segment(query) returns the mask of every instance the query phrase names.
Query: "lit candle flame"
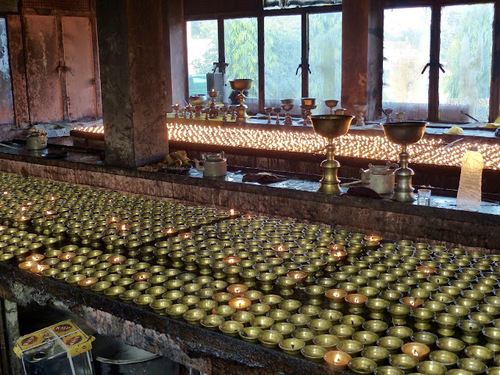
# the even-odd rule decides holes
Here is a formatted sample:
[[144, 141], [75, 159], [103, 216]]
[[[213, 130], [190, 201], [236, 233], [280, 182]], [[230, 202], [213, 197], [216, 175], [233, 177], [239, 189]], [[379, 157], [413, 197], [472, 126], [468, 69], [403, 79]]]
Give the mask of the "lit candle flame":
[[335, 357], [333, 359], [334, 364], [338, 365], [340, 363], [341, 357], [340, 353], [336, 353]]

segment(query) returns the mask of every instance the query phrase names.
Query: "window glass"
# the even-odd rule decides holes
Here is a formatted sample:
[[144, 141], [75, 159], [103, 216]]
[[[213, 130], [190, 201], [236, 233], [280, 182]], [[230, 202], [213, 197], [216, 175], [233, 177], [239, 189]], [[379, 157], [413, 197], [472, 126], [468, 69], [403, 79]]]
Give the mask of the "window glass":
[[309, 60], [311, 72], [309, 76], [309, 97], [315, 97], [318, 108], [317, 113], [328, 113], [329, 109], [324, 104], [324, 99], [333, 99], [338, 100], [340, 105], [341, 85], [342, 22], [342, 15], [340, 11], [335, 13], [313, 14], [309, 15], [309, 23], [310, 53]]
[[479, 121], [487, 122], [488, 117], [491, 76], [492, 50], [492, 31], [494, 8], [494, 4], [476, 4], [472, 5], [447, 6], [442, 8], [441, 25], [441, 42], [440, 61], [446, 73], [440, 73], [439, 95], [440, 99], [440, 120], [450, 122], [474, 122], [474, 120], [464, 114], [465, 112]]
[[383, 75], [383, 109], [392, 109], [394, 114], [398, 112], [404, 113], [404, 119], [427, 120], [428, 105], [429, 71], [428, 67], [422, 75], [423, 69], [429, 61], [430, 55], [430, 36], [431, 10], [427, 7], [417, 8], [389, 9], [384, 11], [384, 52]]
[[14, 114], [13, 113], [13, 108], [12, 91], [9, 60], [7, 40], [6, 23], [4, 18], [0, 18], [0, 123], [4, 124], [7, 123], [13, 123]]
[[206, 74], [213, 71], [213, 63], [218, 61], [218, 53], [217, 20], [209, 20], [207, 21], [193, 21], [187, 22], [187, 41], [188, 63], [189, 87], [189, 95], [206, 94], [207, 90]]
[[301, 97], [301, 82], [300, 69], [296, 76], [297, 67], [301, 62], [301, 19], [299, 15], [283, 16], [266, 17], [264, 21], [265, 45], [265, 84], [266, 106], [279, 107], [281, 99], [297, 99]]
[[252, 97], [257, 104], [258, 88], [258, 57], [257, 34], [257, 20], [254, 18], [244, 18], [242, 19], [229, 19], [224, 21], [225, 61], [229, 64], [226, 71], [228, 80], [239, 79], [253, 79], [252, 86], [248, 93], [249, 101]]

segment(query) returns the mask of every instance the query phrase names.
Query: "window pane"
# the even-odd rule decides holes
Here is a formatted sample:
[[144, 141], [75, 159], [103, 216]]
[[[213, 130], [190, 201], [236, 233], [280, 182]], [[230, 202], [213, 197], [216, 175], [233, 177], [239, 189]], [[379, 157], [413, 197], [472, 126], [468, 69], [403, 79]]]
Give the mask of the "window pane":
[[[253, 80], [252, 86], [248, 93], [248, 98], [246, 102], [251, 112], [256, 112], [258, 104], [257, 95], [258, 97], [258, 58], [257, 35], [257, 20], [254, 18], [244, 18], [242, 19], [233, 19], [225, 20], [224, 25], [226, 63], [229, 64], [226, 71], [228, 80], [243, 78]], [[231, 93], [230, 87], [228, 86], [229, 93]]]
[[213, 62], [218, 61], [218, 55], [217, 20], [210, 20], [208, 21], [193, 21], [187, 22], [187, 38], [188, 60], [189, 88], [189, 95], [202, 94], [207, 94], [206, 73], [212, 72], [213, 68]]
[[7, 123], [13, 123], [14, 116], [13, 111], [12, 90], [9, 63], [8, 49], [7, 40], [6, 23], [4, 18], [0, 18], [0, 123], [4, 124]]
[[492, 50], [492, 32], [494, 4], [475, 4], [443, 7], [442, 12], [440, 61], [444, 68], [446, 73], [440, 75], [439, 93], [440, 97], [440, 120], [454, 122], [474, 122], [470, 118], [462, 114], [461, 111], [467, 113], [480, 121], [487, 121], [489, 104], [491, 76]]
[[340, 4], [343, 2], [340, 0], [264, 0], [264, 9], [269, 9], [299, 7], [319, 6], [328, 5]]
[[301, 97], [301, 78], [300, 74], [296, 75], [296, 70], [301, 61], [301, 20], [299, 15], [285, 16], [266, 17], [264, 22], [265, 42], [265, 84], [266, 106], [278, 107], [281, 99], [297, 99]]
[[430, 33], [431, 11], [429, 7], [419, 8], [391, 9], [384, 11], [384, 53], [383, 76], [383, 109], [391, 108], [395, 112], [405, 112], [404, 119], [410, 119], [423, 120], [427, 118], [428, 106], [429, 68], [425, 73], [421, 74], [424, 67], [429, 61], [430, 51]]
[[328, 113], [329, 109], [324, 104], [324, 99], [335, 99], [340, 101], [341, 89], [341, 70], [342, 26], [342, 15], [339, 11], [335, 13], [313, 14], [309, 15], [310, 37], [310, 65], [311, 73], [309, 77], [309, 96], [317, 98], [316, 102], [318, 107], [317, 113]]

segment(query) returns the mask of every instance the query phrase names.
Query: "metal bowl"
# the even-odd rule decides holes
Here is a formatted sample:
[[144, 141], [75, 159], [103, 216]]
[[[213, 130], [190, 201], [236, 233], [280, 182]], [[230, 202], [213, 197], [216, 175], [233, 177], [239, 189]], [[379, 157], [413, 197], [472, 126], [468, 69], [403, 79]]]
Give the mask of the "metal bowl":
[[335, 138], [343, 135], [347, 133], [354, 116], [348, 115], [315, 115], [311, 117], [312, 124], [315, 132], [320, 135], [327, 138]]
[[400, 122], [388, 123], [382, 124], [385, 134], [389, 141], [398, 144], [405, 145], [416, 143], [423, 137], [425, 129], [428, 124], [427, 122], [419, 121], [413, 122]]
[[239, 90], [237, 91], [247, 90], [251, 88], [253, 80], [251, 79], [234, 79], [236, 80], [229, 81], [230, 85], [233, 90]]

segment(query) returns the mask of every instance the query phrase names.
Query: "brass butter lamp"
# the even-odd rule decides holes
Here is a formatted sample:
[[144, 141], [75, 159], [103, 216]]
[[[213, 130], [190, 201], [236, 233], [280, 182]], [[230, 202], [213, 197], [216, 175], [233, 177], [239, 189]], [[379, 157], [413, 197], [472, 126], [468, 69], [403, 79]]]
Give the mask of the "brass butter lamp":
[[334, 155], [335, 147], [333, 143], [334, 138], [339, 137], [347, 133], [354, 116], [348, 115], [315, 115], [310, 117], [312, 122], [313, 128], [316, 134], [320, 135], [328, 139], [328, 144], [326, 147], [327, 155], [327, 159], [321, 163], [321, 167], [323, 170], [323, 176], [321, 180], [321, 184], [318, 191], [329, 194], [340, 194], [340, 181], [338, 178], [338, 170], [340, 167], [340, 163], [334, 159]]
[[252, 85], [253, 79], [236, 79], [232, 81], [229, 81], [230, 85], [233, 90], [239, 91], [238, 100], [239, 104], [236, 108], [236, 123], [239, 124], [246, 123], [248, 115], [246, 111], [247, 107], [244, 103], [244, 96], [243, 92], [250, 89]]
[[416, 200], [412, 183], [412, 176], [414, 175], [414, 171], [408, 167], [408, 160], [407, 145], [413, 144], [419, 142], [423, 136], [425, 129], [428, 124], [427, 122], [419, 121], [413, 122], [401, 122], [387, 123], [383, 124], [384, 132], [388, 140], [402, 146], [402, 152], [399, 154], [401, 167], [395, 171], [395, 189], [391, 199], [401, 202], [413, 202]]

